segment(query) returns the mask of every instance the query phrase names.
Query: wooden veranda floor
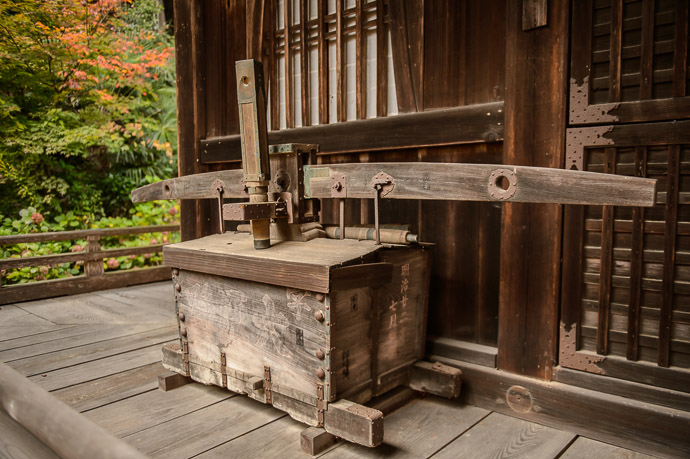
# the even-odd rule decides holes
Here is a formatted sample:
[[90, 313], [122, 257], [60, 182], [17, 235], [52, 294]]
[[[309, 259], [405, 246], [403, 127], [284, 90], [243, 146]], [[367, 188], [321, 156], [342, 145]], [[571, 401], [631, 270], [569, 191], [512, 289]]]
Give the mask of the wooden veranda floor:
[[[4, 306], [0, 308], [0, 359], [90, 419], [152, 457], [182, 458], [195, 457], [256, 457], [307, 458], [300, 450], [299, 434], [305, 427], [276, 409], [216, 387], [189, 384], [168, 392], [157, 390], [157, 375], [164, 371], [160, 363], [160, 346], [177, 338], [172, 290], [169, 281], [147, 285]], [[473, 457], [579, 458], [584, 457], [633, 458], [651, 457], [554, 429], [479, 408], [430, 396], [412, 401], [385, 418], [385, 444], [374, 450], [340, 442], [324, 453], [324, 457]], [[51, 453], [0, 409], [0, 457], [44, 457], [53, 457]]]

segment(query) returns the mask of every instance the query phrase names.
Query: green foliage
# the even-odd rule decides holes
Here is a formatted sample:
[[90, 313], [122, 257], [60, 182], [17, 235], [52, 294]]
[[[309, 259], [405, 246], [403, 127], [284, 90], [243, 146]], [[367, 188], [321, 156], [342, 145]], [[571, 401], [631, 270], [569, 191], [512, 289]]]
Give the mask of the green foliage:
[[86, 2], [79, 0], [0, 0], [0, 196], [0, 214], [15, 215], [20, 209], [31, 206], [44, 215], [56, 217], [69, 212], [86, 216], [89, 220], [106, 215], [127, 216], [131, 205], [129, 194], [132, 189], [158, 179], [172, 177], [176, 169], [176, 102], [172, 36], [158, 26], [159, 1], [155, 0], [101, 0]]
[[[49, 222], [33, 207], [20, 210], [18, 219], [6, 218], [0, 214], [0, 236], [4, 235], [97, 228], [111, 228], [171, 224], [178, 223], [179, 204], [174, 201], [157, 201], [159, 202], [137, 204], [128, 211], [128, 216], [102, 218], [94, 220], [87, 216], [77, 216], [71, 211], [63, 215], [56, 215], [53, 222]], [[3, 284], [18, 284], [36, 281], [69, 277], [83, 274], [83, 262], [57, 264], [49, 266], [37, 266], [15, 269], [0, 273], [3, 278]], [[57, 254], [83, 251], [86, 247], [86, 239], [70, 241], [18, 244], [0, 247], [0, 258], [13, 258]], [[179, 232], [161, 232], [102, 238], [100, 242], [102, 249], [143, 246], [180, 241]], [[143, 268], [162, 264], [162, 254], [147, 253], [142, 255], [123, 256], [104, 260], [104, 271], [112, 271]]]

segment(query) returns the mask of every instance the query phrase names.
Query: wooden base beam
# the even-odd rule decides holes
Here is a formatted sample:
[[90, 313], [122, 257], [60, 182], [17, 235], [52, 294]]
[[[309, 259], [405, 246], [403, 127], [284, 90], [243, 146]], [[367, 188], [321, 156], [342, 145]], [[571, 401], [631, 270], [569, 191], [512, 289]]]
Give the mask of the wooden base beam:
[[320, 454], [337, 442], [337, 436], [327, 432], [322, 428], [310, 427], [301, 432], [300, 437], [301, 450], [312, 456]]
[[425, 361], [418, 361], [410, 367], [410, 379], [408, 384], [411, 389], [417, 390], [447, 398], [456, 398], [460, 395], [460, 391], [462, 379], [462, 371], [456, 368], [437, 362], [433, 363]]
[[464, 387], [461, 398], [462, 402], [534, 422], [569, 431], [597, 440], [657, 456], [686, 457], [690, 447], [690, 412], [652, 404], [633, 399], [554, 382], [548, 382], [468, 363], [432, 355], [433, 359], [461, 369], [463, 373]]
[[166, 392], [177, 388], [192, 382], [191, 378], [185, 376], [181, 374], [172, 372], [171, 370], [166, 372], [158, 375], [158, 385], [159, 389]]

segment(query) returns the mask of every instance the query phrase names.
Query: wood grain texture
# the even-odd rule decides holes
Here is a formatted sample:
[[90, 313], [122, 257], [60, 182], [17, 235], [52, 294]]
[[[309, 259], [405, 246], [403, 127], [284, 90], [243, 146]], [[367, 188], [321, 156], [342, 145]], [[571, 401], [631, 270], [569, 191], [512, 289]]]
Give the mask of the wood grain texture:
[[[648, 206], [654, 205], [656, 184], [654, 179], [599, 174], [588, 172], [539, 167], [513, 166], [502, 166], [483, 164], [415, 163], [412, 169], [408, 163], [368, 163], [364, 164], [329, 164], [328, 169], [330, 175], [341, 174], [346, 176], [348, 198], [373, 198], [372, 178], [381, 171], [391, 176], [396, 185], [383, 199], [411, 199], [543, 203]], [[492, 173], [515, 174], [516, 182], [514, 195], [503, 199], [492, 196], [490, 190], [498, 186], [490, 180]], [[312, 197], [329, 198], [331, 191], [331, 177], [311, 178], [307, 196]], [[324, 170], [323, 166], [310, 167], [305, 170], [307, 176], [313, 171]]]
[[59, 457], [48, 447], [29, 432], [20, 424], [10, 417], [4, 410], [0, 410], [0, 449], [0, 456], [9, 459], [56, 459]]
[[237, 457], [256, 459], [262, 459], [268, 457], [274, 457], [304, 459], [305, 455], [300, 449], [300, 432], [304, 429], [304, 425], [292, 419], [288, 416], [285, 416], [258, 429], [249, 432], [232, 440], [207, 451], [197, 457], [201, 459]]
[[88, 381], [113, 375], [135, 367], [147, 365], [153, 363], [160, 362], [160, 344], [120, 354], [102, 359], [33, 376], [29, 379], [48, 391], [52, 391]]
[[127, 442], [150, 457], [192, 457], [264, 426], [282, 417], [283, 413], [269, 406], [245, 397], [232, 397], [180, 416], [163, 423], [129, 435], [125, 437]]
[[76, 348], [66, 349], [45, 354], [11, 361], [7, 363], [18, 372], [28, 377], [39, 374], [51, 372], [59, 369], [94, 361], [122, 353], [164, 343], [173, 340], [177, 335], [174, 325], [156, 330], [149, 330], [142, 332], [110, 339], [94, 343], [82, 345]]
[[0, 245], [11, 245], [21, 243], [74, 240], [79, 239], [84, 239], [89, 236], [109, 237], [123, 235], [160, 232], [175, 231], [179, 230], [179, 225], [156, 225], [120, 228], [105, 228], [81, 230], [50, 232], [26, 234], [20, 234], [4, 236], [0, 236]]
[[468, 456], [501, 458], [520, 457], [559, 457], [560, 453], [566, 449], [575, 438], [577, 434], [558, 430], [508, 416], [498, 413], [491, 413], [468, 432], [454, 440], [435, 456], [441, 459], [455, 458]]
[[82, 412], [90, 410], [126, 399], [156, 389], [157, 385], [156, 376], [165, 370], [159, 361], [136, 367], [108, 376], [95, 379], [53, 391], [52, 395], [64, 402], [77, 411]]
[[578, 437], [568, 449], [559, 457], [566, 459], [574, 459], [586, 457], [605, 457], [611, 459], [652, 459], [657, 457], [625, 449], [609, 444], [583, 437]]
[[[565, 428], [577, 434], [655, 455], [685, 456], [688, 448], [687, 432], [690, 427], [690, 416], [687, 412], [648, 404], [623, 397], [553, 382], [544, 382], [531, 378], [448, 359], [438, 358], [444, 363], [460, 368], [463, 372], [462, 402], [559, 429]], [[521, 386], [529, 392], [531, 403], [529, 411], [524, 407], [518, 411], [511, 408], [506, 399], [507, 391], [514, 386]]]
[[230, 391], [215, 387], [208, 387], [197, 384], [190, 384], [169, 392], [155, 390], [132, 397], [115, 404], [106, 405], [89, 411], [85, 413], [86, 417], [115, 435], [121, 438], [152, 427], [186, 414], [216, 403], [234, 396]]
[[[453, 145], [468, 143], [498, 142], [503, 139], [503, 102], [490, 102], [481, 104], [416, 113], [402, 114], [394, 116], [325, 124], [303, 128], [275, 130], [268, 133], [268, 144], [303, 143], [318, 144], [321, 154], [332, 154], [363, 151], [372, 152], [410, 147]], [[211, 139], [217, 147], [202, 151], [201, 162], [205, 164], [241, 161], [240, 140], [239, 135]]]
[[217, 192], [213, 185], [216, 180], [222, 181], [224, 185], [224, 197], [229, 198], [247, 197], [242, 181], [243, 175], [241, 170], [227, 170], [223, 171], [201, 173], [164, 180], [135, 189], [131, 192], [132, 202], [142, 202], [165, 199], [207, 199], [216, 198]]
[[322, 457], [329, 458], [379, 457], [428, 457], [434, 454], [443, 446], [462, 433], [490, 413], [480, 408], [455, 404], [449, 404], [436, 397], [432, 396], [424, 399], [415, 401], [386, 416], [384, 428], [384, 443], [376, 449], [369, 449], [355, 444], [341, 444]]
[[[549, 380], [556, 357], [558, 334], [558, 313], [562, 221], [562, 210], [556, 206], [536, 206], [521, 204], [510, 204], [503, 207], [502, 222], [498, 345], [498, 368], [517, 373]], [[568, 29], [570, 7], [562, 2], [552, 1], [547, 3], [549, 26], [522, 32], [520, 2], [509, 2], [506, 11], [506, 126], [503, 163], [556, 168], [563, 167], [565, 152], [567, 58], [569, 43], [562, 31]], [[524, 59], [525, 55], [540, 56], [539, 59]]]
[[226, 233], [168, 246], [164, 252], [164, 261], [169, 266], [184, 268], [201, 272], [307, 290], [328, 293], [330, 286], [329, 272], [331, 267], [348, 264], [377, 251], [379, 247], [372, 241], [344, 241], [319, 238], [306, 242], [294, 242], [290, 241], [274, 242], [269, 250], [258, 251], [254, 249], [251, 235]]

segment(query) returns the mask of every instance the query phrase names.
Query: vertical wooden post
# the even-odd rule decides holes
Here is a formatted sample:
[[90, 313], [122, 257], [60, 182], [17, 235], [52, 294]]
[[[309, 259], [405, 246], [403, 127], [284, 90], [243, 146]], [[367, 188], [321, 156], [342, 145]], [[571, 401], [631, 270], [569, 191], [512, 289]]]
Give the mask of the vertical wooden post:
[[[557, 345], [562, 216], [562, 209], [555, 205], [505, 204], [502, 217], [502, 253], [500, 275], [498, 362], [499, 369], [550, 380], [555, 362]], [[553, 0], [547, 6], [548, 16], [547, 26], [523, 32], [521, 2], [507, 2], [506, 31], [506, 82], [504, 162], [510, 164], [563, 168], [567, 111], [567, 71], [569, 3]]]
[[[85, 271], [85, 276], [102, 276], [104, 273], [103, 263], [103, 259], [97, 259], [99, 260], [86, 261], [84, 265]], [[85, 248], [85, 252], [89, 253], [93, 252], [97, 252], [101, 250], [101, 247], [99, 242], [100, 236], [93, 235], [95, 236], [87, 236], [87, 244]]]

